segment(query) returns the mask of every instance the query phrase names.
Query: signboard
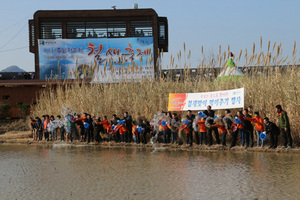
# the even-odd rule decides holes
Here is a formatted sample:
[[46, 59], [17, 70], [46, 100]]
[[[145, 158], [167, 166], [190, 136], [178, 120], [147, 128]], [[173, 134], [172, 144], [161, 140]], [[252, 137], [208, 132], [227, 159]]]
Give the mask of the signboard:
[[39, 55], [40, 79], [53, 78], [63, 79], [86, 78], [91, 78], [97, 82], [117, 82], [121, 79], [127, 78], [129, 80], [139, 80], [143, 77], [150, 77], [154, 78], [154, 60], [152, 55], [153, 53], [153, 37], [131, 37], [129, 38], [95, 38], [73, 39], [39, 39]]
[[200, 93], [170, 93], [169, 98], [168, 111], [176, 111], [197, 110], [206, 110], [207, 106], [209, 105], [215, 110], [219, 109], [242, 108], [244, 107], [244, 88], [239, 89], [220, 91]]

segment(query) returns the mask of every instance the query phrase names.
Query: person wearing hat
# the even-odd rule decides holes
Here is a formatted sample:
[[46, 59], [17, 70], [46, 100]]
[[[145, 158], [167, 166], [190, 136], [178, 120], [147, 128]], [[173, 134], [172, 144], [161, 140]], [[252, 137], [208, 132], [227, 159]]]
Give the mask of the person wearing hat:
[[281, 105], [275, 105], [279, 123], [279, 128], [280, 128], [283, 135], [284, 142], [282, 148], [288, 148], [288, 149], [292, 148], [292, 142], [293, 142], [290, 131], [290, 126], [289, 119], [287, 113], [287, 112], [282, 109]]

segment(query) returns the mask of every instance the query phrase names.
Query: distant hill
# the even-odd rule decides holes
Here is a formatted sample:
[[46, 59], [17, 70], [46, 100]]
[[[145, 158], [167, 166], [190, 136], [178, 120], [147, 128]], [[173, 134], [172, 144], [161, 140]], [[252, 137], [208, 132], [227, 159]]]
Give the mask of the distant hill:
[[26, 71], [18, 67], [18, 66], [13, 65], [9, 67], [7, 67], [7, 68], [2, 70], [1, 72], [26, 72]]

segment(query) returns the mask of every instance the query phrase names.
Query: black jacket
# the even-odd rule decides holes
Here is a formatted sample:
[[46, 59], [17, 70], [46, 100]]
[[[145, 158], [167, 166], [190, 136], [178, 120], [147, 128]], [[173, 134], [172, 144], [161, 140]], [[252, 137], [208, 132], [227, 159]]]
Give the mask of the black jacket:
[[120, 120], [120, 117], [119, 119], [117, 116], [115, 120], [111, 120], [111, 122], [113, 125], [117, 125], [118, 124], [118, 120]]
[[34, 125], [35, 125], [35, 127], [38, 131], [42, 131], [43, 129], [43, 125], [41, 120], [37, 120]]
[[210, 110], [209, 114], [208, 111], [209, 110], [205, 110], [203, 113], [208, 117], [212, 117], [212, 119], [215, 115], [215, 112], [212, 110]]
[[143, 129], [143, 133], [149, 133], [151, 130], [150, 124], [147, 120], [146, 124], [143, 123], [141, 126]]
[[280, 134], [280, 130], [277, 126], [277, 125], [272, 122], [269, 122], [266, 126], [265, 124], [266, 134], [271, 134], [271, 133], [279, 135]]
[[193, 122], [195, 118], [195, 116], [193, 113], [190, 118], [189, 114], [188, 116], [187, 114], [186, 117], [189, 122], [187, 126], [187, 128], [191, 129], [192, 127]]
[[125, 119], [125, 124], [124, 122], [125, 128], [129, 128], [130, 129], [132, 125], [132, 120], [131, 116], [127, 115], [129, 116], [123, 118], [124, 121]]
[[[203, 113], [208, 117], [214, 118], [215, 114], [216, 113], [212, 110], [211, 109], [209, 113], [208, 114], [208, 110], [205, 110]], [[209, 122], [208, 123], [212, 125], [214, 122], [214, 121], [215, 120], [211, 119], [207, 121]]]
[[83, 121], [89, 124], [91, 128], [93, 125], [93, 121], [90, 117], [89, 119], [87, 118]]
[[244, 115], [245, 120], [243, 122], [243, 128], [246, 130], [253, 131], [253, 127], [251, 122], [248, 120], [246, 120], [247, 117], [250, 118], [252, 117], [249, 115]]

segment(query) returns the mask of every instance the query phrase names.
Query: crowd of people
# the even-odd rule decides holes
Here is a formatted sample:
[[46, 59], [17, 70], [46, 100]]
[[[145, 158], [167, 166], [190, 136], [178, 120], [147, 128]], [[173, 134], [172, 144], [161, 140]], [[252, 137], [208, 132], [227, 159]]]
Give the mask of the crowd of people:
[[[233, 115], [229, 109], [226, 109], [223, 116], [217, 116], [209, 105], [204, 112], [200, 111], [197, 115], [193, 114], [191, 110], [187, 110], [187, 114], [181, 121], [177, 113], [165, 112], [155, 115], [156, 119], [154, 119], [150, 122], [143, 117], [139, 117], [134, 121], [127, 111], [123, 115], [122, 119], [113, 114], [110, 121], [107, 116], [100, 117], [96, 117], [84, 112], [83, 116], [77, 114], [69, 114], [63, 119], [59, 115], [55, 117], [43, 114], [42, 119], [38, 117], [31, 119], [31, 124], [34, 141], [42, 141], [40, 140], [53, 141], [58, 140], [58, 134], [61, 141], [67, 141], [71, 142], [75, 140], [88, 143], [93, 142], [111, 141], [123, 143], [142, 143], [146, 144], [149, 138], [155, 138], [154, 142], [177, 144], [185, 144], [192, 146], [195, 141], [200, 145], [206, 145], [211, 146], [214, 142], [226, 146], [226, 138], [227, 134], [231, 134], [230, 148], [235, 147], [239, 136], [241, 146], [247, 148], [252, 148], [254, 145], [254, 133], [256, 133], [256, 141], [258, 147], [264, 147], [264, 141], [268, 138], [270, 144], [269, 148], [277, 149], [278, 141], [278, 137], [282, 132], [283, 140], [283, 144], [282, 148], [292, 148], [292, 140], [289, 120], [286, 110], [285, 112], [279, 104], [276, 108], [279, 126], [272, 122], [267, 117], [262, 118], [258, 112], [253, 112], [252, 106], [242, 110]], [[180, 135], [185, 135], [187, 140], [183, 141], [183, 137], [177, 137]], [[219, 132], [222, 136], [222, 141], [220, 141]]]

